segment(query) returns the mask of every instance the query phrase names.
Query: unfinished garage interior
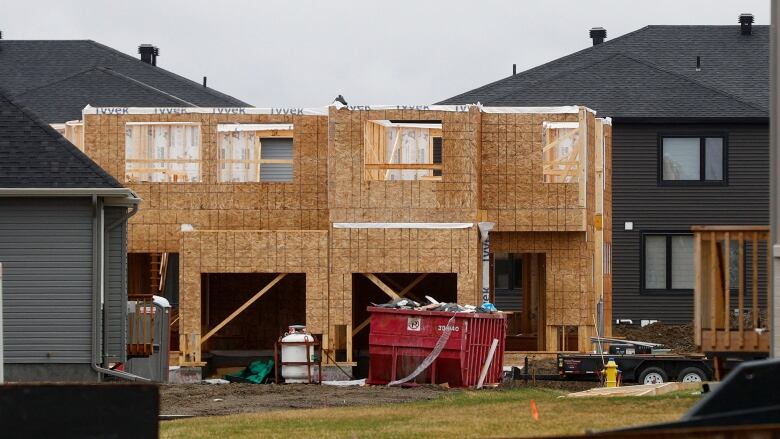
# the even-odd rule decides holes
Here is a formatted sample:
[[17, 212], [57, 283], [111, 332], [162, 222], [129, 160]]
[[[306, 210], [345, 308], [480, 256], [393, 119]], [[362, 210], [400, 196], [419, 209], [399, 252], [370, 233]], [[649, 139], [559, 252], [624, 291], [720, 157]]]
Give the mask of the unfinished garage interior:
[[[497, 108], [468, 106], [374, 106], [355, 109], [341, 106], [313, 109], [128, 108], [116, 113], [88, 107], [83, 114], [84, 152], [145, 199], [139, 213], [129, 221], [130, 285], [150, 285], [177, 304], [174, 332], [178, 333], [178, 360], [181, 365], [202, 366], [216, 358], [225, 365], [231, 356], [260, 355], [290, 324], [304, 324], [322, 339], [326, 362], [356, 363], [365, 349], [370, 323], [364, 307], [401, 297], [478, 304], [482, 301], [482, 240], [489, 237], [490, 299], [509, 313], [508, 349], [545, 352], [590, 349], [588, 336], [610, 334], [611, 268], [610, 121], [583, 107]], [[487, 234], [478, 226], [492, 224]]]

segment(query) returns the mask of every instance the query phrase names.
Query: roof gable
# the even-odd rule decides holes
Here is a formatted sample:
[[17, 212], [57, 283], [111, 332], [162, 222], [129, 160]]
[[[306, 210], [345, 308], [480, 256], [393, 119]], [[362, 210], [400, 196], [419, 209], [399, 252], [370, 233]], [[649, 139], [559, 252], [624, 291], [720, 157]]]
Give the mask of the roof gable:
[[47, 124], [4, 94], [0, 93], [0, 188], [122, 188], [121, 184]]

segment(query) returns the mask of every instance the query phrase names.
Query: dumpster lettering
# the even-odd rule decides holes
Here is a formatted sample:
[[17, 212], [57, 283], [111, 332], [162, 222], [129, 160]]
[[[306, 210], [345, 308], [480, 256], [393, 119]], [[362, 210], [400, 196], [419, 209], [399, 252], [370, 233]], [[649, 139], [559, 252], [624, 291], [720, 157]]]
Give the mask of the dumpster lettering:
[[457, 332], [461, 329], [457, 326], [453, 325], [438, 325], [437, 330], [442, 332], [447, 331]]
[[421, 329], [421, 322], [420, 317], [408, 317], [407, 322], [407, 330], [410, 331], [420, 331]]

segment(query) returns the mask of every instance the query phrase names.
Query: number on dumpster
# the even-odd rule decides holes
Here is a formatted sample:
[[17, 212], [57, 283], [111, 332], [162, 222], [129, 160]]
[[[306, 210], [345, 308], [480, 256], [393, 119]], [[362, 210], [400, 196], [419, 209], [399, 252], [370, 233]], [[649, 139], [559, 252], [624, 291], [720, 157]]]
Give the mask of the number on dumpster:
[[418, 331], [418, 333], [421, 329], [421, 322], [420, 317], [408, 317], [407, 324], [407, 330], [410, 331]]

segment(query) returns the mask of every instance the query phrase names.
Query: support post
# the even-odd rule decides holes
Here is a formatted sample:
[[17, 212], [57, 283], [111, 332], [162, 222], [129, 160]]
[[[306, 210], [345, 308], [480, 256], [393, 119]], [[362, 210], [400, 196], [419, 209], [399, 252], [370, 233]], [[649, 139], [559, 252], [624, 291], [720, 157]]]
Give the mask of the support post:
[[480, 222], [478, 225], [480, 233], [480, 237], [482, 244], [482, 303], [490, 303], [490, 254], [489, 233], [494, 227], [496, 223], [490, 222]]

